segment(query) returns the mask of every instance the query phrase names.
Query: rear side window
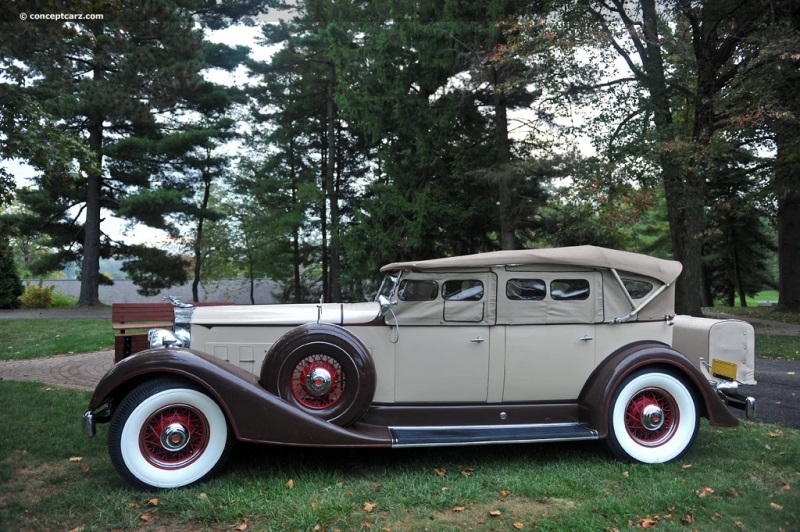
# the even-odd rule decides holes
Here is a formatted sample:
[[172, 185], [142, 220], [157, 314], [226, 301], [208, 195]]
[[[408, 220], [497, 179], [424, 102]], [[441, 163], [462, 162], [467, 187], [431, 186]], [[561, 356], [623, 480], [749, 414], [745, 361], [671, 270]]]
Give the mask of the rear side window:
[[630, 279], [621, 279], [624, 285], [629, 294], [632, 299], [640, 299], [648, 295], [652, 290], [654, 286], [650, 283], [645, 281]]
[[444, 283], [443, 290], [443, 298], [447, 301], [478, 301], [482, 299], [484, 290], [483, 282], [476, 280], [449, 280]]
[[590, 294], [590, 284], [588, 280], [584, 279], [557, 279], [550, 282], [550, 288], [551, 296], [553, 300], [571, 301], [579, 301], [588, 299]]
[[506, 295], [509, 300], [520, 301], [540, 301], [544, 299], [546, 295], [546, 284], [544, 280], [538, 279], [510, 279], [506, 284]]
[[397, 293], [400, 300], [405, 301], [431, 301], [437, 298], [439, 286], [437, 282], [432, 280], [415, 280], [401, 280]]

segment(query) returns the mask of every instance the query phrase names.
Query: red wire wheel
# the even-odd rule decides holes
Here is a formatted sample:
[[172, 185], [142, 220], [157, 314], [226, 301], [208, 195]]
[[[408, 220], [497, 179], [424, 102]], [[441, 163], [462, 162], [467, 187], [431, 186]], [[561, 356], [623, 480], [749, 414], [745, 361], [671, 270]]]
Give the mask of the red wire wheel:
[[367, 348], [355, 334], [344, 328], [333, 324], [315, 323], [301, 326], [291, 330], [278, 340], [267, 353], [261, 371], [261, 384], [272, 393], [288, 401], [306, 413], [341, 426], [348, 426], [359, 420], [370, 406], [375, 393], [376, 377], [374, 362]]
[[171, 377], [158, 377], [144, 382], [135, 388], [122, 399], [111, 418], [108, 435], [109, 454], [112, 464], [122, 477], [145, 489], [173, 488], [187, 486], [211, 477], [224, 466], [230, 451], [233, 438], [226, 416], [218, 404], [202, 389], [187, 381]]
[[200, 456], [207, 446], [209, 430], [208, 422], [202, 413], [188, 405], [171, 405], [154, 413], [146, 423], [142, 426], [140, 444], [141, 451], [147, 460], [157, 467], [168, 469], [184, 467]]
[[292, 392], [297, 400], [305, 406], [312, 409], [323, 409], [332, 407], [343, 397], [346, 384], [346, 378], [339, 363], [332, 357], [322, 354], [307, 356], [298, 363], [292, 374]]
[[684, 377], [665, 369], [656, 368], [650, 369], [646, 368], [633, 373], [620, 383], [611, 400], [608, 413], [609, 429], [606, 444], [613, 453], [623, 460], [644, 463], [655, 463], [668, 462], [679, 458], [689, 449], [697, 434], [699, 423], [699, 414], [693, 388], [686, 384]]
[[629, 435], [643, 446], [657, 446], [667, 442], [674, 433], [678, 423], [677, 415], [674, 399], [663, 390], [657, 389], [640, 390], [628, 403], [625, 414], [625, 425]]

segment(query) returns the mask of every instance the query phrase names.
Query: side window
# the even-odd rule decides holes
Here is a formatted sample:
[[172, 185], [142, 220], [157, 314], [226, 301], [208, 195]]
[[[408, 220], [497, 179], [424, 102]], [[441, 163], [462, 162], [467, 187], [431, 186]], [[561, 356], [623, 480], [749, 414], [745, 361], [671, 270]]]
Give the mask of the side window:
[[551, 297], [555, 300], [575, 301], [588, 300], [590, 293], [590, 284], [588, 280], [584, 279], [558, 279], [551, 281], [550, 286]]
[[540, 301], [544, 299], [546, 295], [546, 282], [540, 279], [509, 279], [506, 284], [506, 296], [509, 300], [520, 301]]
[[403, 301], [431, 301], [436, 299], [438, 294], [438, 282], [431, 280], [411, 280], [401, 280], [398, 289], [398, 298]]
[[631, 298], [634, 299], [640, 299], [646, 297], [652, 290], [654, 286], [650, 283], [645, 281], [630, 279], [624, 279], [623, 277], [622, 281]]
[[443, 298], [447, 301], [478, 301], [482, 299], [484, 291], [484, 287], [482, 282], [478, 280], [449, 280], [444, 283], [443, 292]]

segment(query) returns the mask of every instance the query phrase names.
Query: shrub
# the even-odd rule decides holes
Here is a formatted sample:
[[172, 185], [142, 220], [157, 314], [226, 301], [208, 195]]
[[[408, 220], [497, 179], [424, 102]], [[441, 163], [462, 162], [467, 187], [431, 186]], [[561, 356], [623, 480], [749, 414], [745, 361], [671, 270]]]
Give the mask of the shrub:
[[11, 250], [5, 237], [0, 234], [0, 308], [16, 308], [18, 305], [18, 298], [23, 292], [23, 286], [18, 274], [16, 268]]
[[34, 309], [44, 309], [51, 308], [53, 304], [53, 297], [55, 286], [43, 287], [43, 279], [39, 279], [38, 286], [31, 286], [30, 281], [26, 281], [26, 286], [25, 291], [20, 298], [21, 299], [23, 308]]

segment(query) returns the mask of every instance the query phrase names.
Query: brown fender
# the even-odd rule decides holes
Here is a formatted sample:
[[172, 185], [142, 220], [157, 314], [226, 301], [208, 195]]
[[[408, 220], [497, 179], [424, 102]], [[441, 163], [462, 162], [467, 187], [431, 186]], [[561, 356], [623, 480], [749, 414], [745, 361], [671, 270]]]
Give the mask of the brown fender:
[[728, 409], [698, 368], [686, 357], [665, 344], [654, 342], [639, 342], [623, 347], [605, 359], [595, 370], [587, 381], [579, 397], [579, 414], [581, 421], [597, 432], [602, 439], [608, 435], [608, 421], [610, 402], [620, 383], [630, 374], [639, 369], [647, 367], [666, 369], [681, 376], [693, 388], [701, 415], [708, 418], [712, 425], [735, 427], [740, 422]]
[[264, 389], [255, 376], [229, 363], [195, 350], [167, 348], [143, 351], [125, 359], [113, 367], [98, 384], [90, 401], [89, 409], [94, 411], [106, 404], [115, 405], [134, 387], [150, 378], [162, 375], [178, 375], [198, 385], [216, 400], [226, 414], [237, 440], [252, 442], [307, 446], [334, 447], [390, 447], [390, 436], [387, 428], [361, 424], [345, 429], [305, 413]]

